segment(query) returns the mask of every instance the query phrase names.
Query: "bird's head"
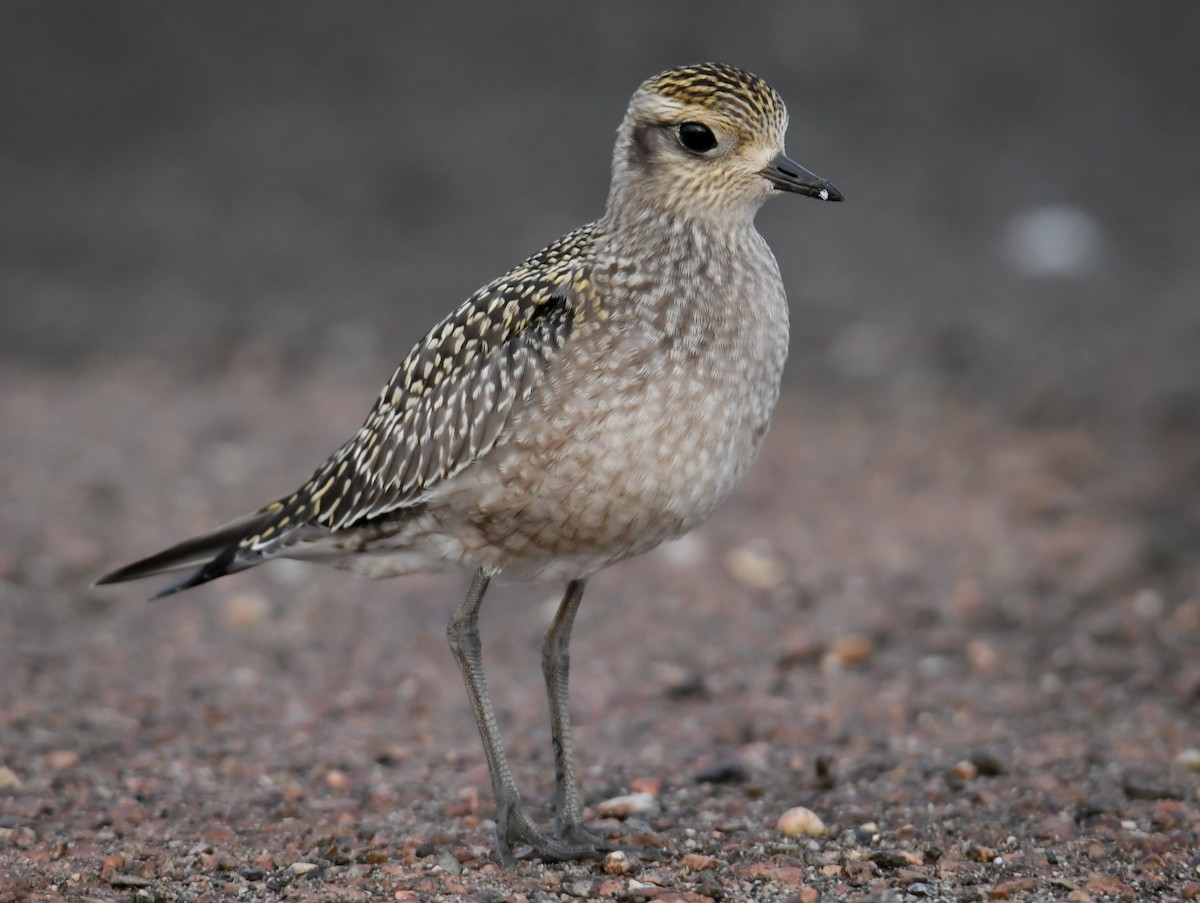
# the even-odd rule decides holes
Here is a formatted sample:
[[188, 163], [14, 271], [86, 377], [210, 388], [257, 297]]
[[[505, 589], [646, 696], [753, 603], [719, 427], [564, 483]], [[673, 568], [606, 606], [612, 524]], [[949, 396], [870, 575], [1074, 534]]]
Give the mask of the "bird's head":
[[609, 212], [662, 211], [686, 217], [749, 220], [764, 200], [781, 190], [830, 201], [843, 200], [838, 188], [789, 159], [783, 150], [788, 118], [782, 99], [766, 82], [746, 71], [725, 64], [707, 63], [668, 70], [644, 82], [634, 94], [618, 133], [609, 206]]

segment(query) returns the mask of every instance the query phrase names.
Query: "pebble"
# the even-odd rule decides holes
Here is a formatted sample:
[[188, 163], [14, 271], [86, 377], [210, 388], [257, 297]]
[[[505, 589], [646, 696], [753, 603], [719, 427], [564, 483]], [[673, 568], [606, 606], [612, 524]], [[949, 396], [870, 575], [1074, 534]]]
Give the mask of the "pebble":
[[326, 786], [335, 791], [346, 791], [350, 786], [350, 780], [347, 774], [343, 771], [339, 769], [331, 769], [325, 774], [324, 779]]
[[80, 764], [80, 756], [72, 750], [59, 749], [46, 753], [45, 760], [47, 767], [54, 771], [59, 771], [74, 767]]
[[613, 875], [622, 875], [629, 874], [632, 870], [632, 866], [625, 854], [620, 849], [607, 854], [604, 861], [603, 869], [606, 874]]
[[0, 789], [16, 789], [22, 787], [23, 783], [16, 773], [6, 766], [0, 766]]
[[982, 674], [992, 674], [997, 671], [1002, 661], [1001, 656], [994, 646], [983, 640], [971, 640], [966, 647], [966, 657], [972, 669], [976, 672]]
[[597, 804], [595, 809], [599, 817], [623, 819], [653, 811], [657, 808], [658, 804], [654, 796], [647, 792], [635, 792], [606, 800]]
[[656, 797], [661, 793], [662, 781], [660, 777], [639, 777], [632, 780], [630, 786], [631, 791], [637, 793], [646, 793]]
[[969, 760], [961, 760], [953, 765], [947, 772], [947, 778], [953, 781], [963, 782], [972, 780], [978, 776], [979, 771], [975, 764]]
[[682, 864], [688, 869], [693, 872], [699, 872], [716, 868], [720, 861], [713, 857], [696, 853], [690, 853], [683, 857]]
[[996, 861], [998, 854], [995, 849], [987, 846], [970, 844], [966, 850], [966, 857], [970, 860], [977, 862], [992, 862]]
[[317, 869], [318, 865], [314, 863], [301, 861], [291, 864], [290, 869], [292, 873], [299, 877], [309, 874]]
[[1186, 748], [1179, 753], [1175, 758], [1175, 764], [1192, 771], [1200, 771], [1200, 749], [1196, 748]]
[[820, 817], [811, 810], [805, 807], [795, 807], [786, 811], [779, 817], [776, 827], [777, 831], [787, 837], [814, 836], [823, 835], [826, 831], [826, 826]]
[[1135, 615], [1143, 620], [1154, 621], [1161, 618], [1165, 610], [1165, 603], [1161, 594], [1151, 589], [1144, 589], [1134, 594], [1132, 601], [1132, 608]]
[[[838, 666], [849, 667], [862, 664], [869, 660], [874, 654], [874, 644], [870, 637], [863, 634], [849, 634], [832, 639], [830, 643], [825, 658], [832, 657]], [[821, 665], [825, 666], [826, 662], [824, 658]]]
[[225, 625], [235, 628], [246, 628], [260, 625], [269, 618], [271, 607], [270, 601], [261, 593], [246, 591], [231, 596], [222, 604], [221, 618]]
[[786, 568], [775, 556], [753, 545], [743, 545], [729, 552], [725, 560], [726, 569], [732, 577], [740, 583], [754, 589], [767, 591], [774, 589], [782, 584], [786, 576]]

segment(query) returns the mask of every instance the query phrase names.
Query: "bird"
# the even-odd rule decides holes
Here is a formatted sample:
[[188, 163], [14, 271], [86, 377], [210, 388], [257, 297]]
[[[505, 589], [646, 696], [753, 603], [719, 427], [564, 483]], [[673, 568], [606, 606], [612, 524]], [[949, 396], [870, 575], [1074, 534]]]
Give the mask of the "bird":
[[[379, 394], [363, 426], [294, 493], [200, 536], [104, 575], [96, 583], [109, 584], [183, 570], [188, 572], [154, 597], [167, 596], [280, 557], [325, 562], [372, 578], [451, 570], [470, 576], [468, 590], [449, 618], [447, 633], [481, 736], [496, 807], [496, 850], [503, 865], [515, 865], [514, 849], [546, 861], [600, 858], [619, 847], [583, 823], [568, 705], [570, 635], [588, 580], [602, 569], [685, 534], [708, 518], [739, 482], [759, 453], [779, 392], [788, 345], [788, 307], [778, 262], [754, 225], [755, 212], [770, 197], [788, 192], [825, 201], [843, 201], [841, 191], [784, 154], [788, 115], [781, 97], [766, 81], [736, 66], [711, 62], [668, 69], [637, 87], [618, 129], [604, 215], [564, 236], [475, 292], [416, 343]], [[477, 617], [492, 580], [565, 584], [565, 591], [541, 647], [555, 762], [554, 828], [545, 831], [528, 813], [510, 769], [486, 683]]]

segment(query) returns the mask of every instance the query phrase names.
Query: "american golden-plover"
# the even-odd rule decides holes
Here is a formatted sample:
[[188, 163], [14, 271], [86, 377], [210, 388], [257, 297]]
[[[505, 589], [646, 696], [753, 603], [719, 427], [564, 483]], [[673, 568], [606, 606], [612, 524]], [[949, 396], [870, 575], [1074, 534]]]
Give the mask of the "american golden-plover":
[[[298, 491], [232, 523], [108, 574], [99, 583], [113, 583], [186, 568], [193, 570], [157, 595], [165, 596], [278, 557], [323, 561], [373, 577], [451, 569], [474, 573], [467, 593], [450, 618], [448, 634], [480, 730], [495, 797], [498, 851], [511, 864], [514, 844], [526, 844], [543, 859], [589, 858], [616, 848], [581, 823], [568, 710], [568, 645], [573, 621], [589, 576], [687, 532], [710, 516], [758, 455], [777, 398], [788, 344], [788, 311], [779, 268], [752, 221], [761, 203], [780, 190], [838, 202], [839, 190], [784, 156], [787, 113], [778, 93], [758, 77], [732, 66], [712, 63], [671, 69], [645, 81], [634, 94], [618, 132], [606, 211], [598, 221], [571, 232], [472, 295], [415, 346], [383, 389], [365, 423]], [[545, 833], [528, 814], [509, 769], [485, 680], [476, 617], [489, 582], [500, 574], [509, 579], [566, 582], [565, 594], [545, 638], [542, 661], [549, 702], [556, 777], [556, 829]]]

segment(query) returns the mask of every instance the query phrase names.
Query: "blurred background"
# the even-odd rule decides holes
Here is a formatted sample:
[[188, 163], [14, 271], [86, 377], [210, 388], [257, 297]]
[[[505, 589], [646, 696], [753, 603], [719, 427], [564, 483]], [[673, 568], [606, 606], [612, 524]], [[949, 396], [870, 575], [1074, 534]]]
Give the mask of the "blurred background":
[[794, 308], [790, 388], [807, 393], [830, 389], [894, 400], [947, 392], [1067, 418], [1102, 409], [1128, 417], [1152, 410], [1200, 417], [1200, 106], [1200, 7], [1184, 1], [1133, 10], [1127, 3], [1088, 0], [1050, 4], [830, 3], [497, 4], [465, 1], [426, 9], [386, 3], [6, 3], [0, 15], [0, 358], [5, 369], [80, 373], [139, 355], [200, 377], [248, 347], [304, 372], [339, 367], [378, 384], [424, 330], [481, 283], [603, 209], [613, 134], [631, 92], [643, 78], [672, 65], [709, 59], [732, 62], [768, 78], [790, 104], [790, 155], [843, 188], [849, 202], [838, 207], [781, 201], [765, 208], [759, 222], [780, 260]]

